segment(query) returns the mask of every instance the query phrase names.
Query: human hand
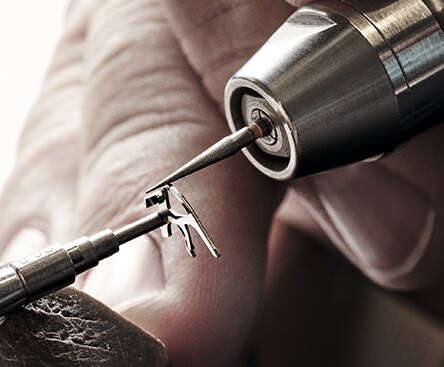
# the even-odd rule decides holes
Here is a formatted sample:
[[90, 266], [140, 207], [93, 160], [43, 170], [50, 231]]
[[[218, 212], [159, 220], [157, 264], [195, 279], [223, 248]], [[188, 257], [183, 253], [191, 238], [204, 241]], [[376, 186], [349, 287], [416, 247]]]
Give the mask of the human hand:
[[[42, 95], [29, 117], [21, 143], [17, 165], [3, 196], [1, 219], [3, 226], [0, 242], [7, 248], [2, 259], [12, 259], [52, 242], [62, 242], [109, 227], [117, 228], [146, 214], [143, 204], [143, 193], [149, 186], [229, 132], [221, 111], [223, 87], [227, 78], [289, 14], [291, 8], [284, 3], [274, 6], [271, 14], [266, 3], [192, 3], [122, 0], [102, 2], [79, 1], [72, 3], [67, 20], [66, 30], [48, 75]], [[245, 340], [253, 319], [262, 287], [268, 226], [280, 195], [277, 185], [253, 169], [241, 155], [177, 183], [197, 211], [223, 254], [222, 259], [214, 260], [202, 246], [197, 246], [198, 258], [192, 259], [185, 253], [180, 235], [164, 241], [156, 235], [145, 236], [123, 247], [120, 253], [89, 273], [80, 286], [162, 340], [176, 365], [231, 365]], [[256, 30], [259, 23], [267, 24]]]
[[[1, 243], [9, 246], [3, 258], [13, 258], [53, 241], [61, 242], [108, 227], [116, 228], [145, 214], [141, 199], [144, 190], [228, 132], [221, 112], [223, 87], [229, 77], [294, 9], [280, 2], [263, 1], [225, 2], [173, 1], [115, 1], [104, 2], [74, 2], [67, 20], [67, 29], [47, 80], [42, 96], [30, 117], [21, 145], [18, 164], [3, 197], [1, 220], [3, 224]], [[80, 286], [119, 311], [126, 317], [164, 341], [176, 365], [230, 365], [244, 344], [261, 294], [269, 223], [283, 191], [280, 185], [265, 178], [239, 156], [189, 177], [178, 185], [192, 202], [222, 252], [223, 258], [215, 261], [199, 246], [197, 259], [189, 259], [182, 248], [182, 240], [178, 237], [164, 241], [153, 235], [139, 239], [124, 247], [120, 253], [90, 273]], [[402, 274], [403, 281], [395, 284], [380, 279], [367, 263], [355, 260], [339, 230], [350, 227], [348, 218], [333, 222], [333, 212], [344, 206], [345, 198], [331, 193], [336, 178], [339, 188], [348, 177], [354, 188], [359, 197], [370, 197], [367, 190], [358, 192], [363, 186], [355, 184], [355, 172], [364, 169], [363, 177], [373, 172], [369, 165], [344, 169], [344, 179], [333, 173], [296, 183], [299, 197], [307, 199], [305, 203], [336, 245], [374, 280], [389, 286], [407, 286], [428, 280], [410, 273]], [[402, 162], [412, 163], [409, 154], [400, 151], [373, 166], [402, 167]], [[382, 207], [383, 217], [372, 217], [372, 226], [380, 226], [388, 212]], [[439, 183], [424, 177], [424, 182], [439, 191]], [[395, 198], [401, 203], [412, 192], [408, 190]], [[384, 204], [387, 198], [383, 196], [376, 202]], [[379, 238], [371, 243], [378, 248]], [[353, 213], [353, 207], [341, 213]]]

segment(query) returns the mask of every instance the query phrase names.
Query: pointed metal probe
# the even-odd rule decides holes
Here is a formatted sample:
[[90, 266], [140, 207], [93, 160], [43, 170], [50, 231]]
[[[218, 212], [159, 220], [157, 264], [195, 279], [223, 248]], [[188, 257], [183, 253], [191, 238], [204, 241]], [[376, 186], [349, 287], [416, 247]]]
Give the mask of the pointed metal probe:
[[150, 192], [172, 182], [187, 176], [233, 155], [258, 139], [266, 136], [269, 132], [269, 127], [267, 123], [260, 120], [239, 130], [232, 134], [223, 138], [193, 159], [152, 187], [146, 192]]

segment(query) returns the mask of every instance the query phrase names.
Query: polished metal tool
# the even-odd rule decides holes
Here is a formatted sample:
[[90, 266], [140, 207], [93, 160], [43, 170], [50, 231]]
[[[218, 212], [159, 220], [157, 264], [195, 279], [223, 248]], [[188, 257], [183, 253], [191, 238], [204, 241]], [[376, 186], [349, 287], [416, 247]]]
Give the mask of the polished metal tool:
[[[260, 121], [267, 121], [269, 130], [245, 142], [243, 151], [252, 164], [266, 175], [278, 180], [286, 180], [327, 170], [340, 166], [380, 156], [391, 151], [400, 143], [438, 122], [437, 115], [444, 107], [444, 0], [319, 0], [296, 11], [228, 82], [225, 93], [225, 112], [232, 132], [242, 131]], [[225, 151], [238, 151], [227, 142], [210, 147], [211, 161], [206, 154], [200, 155], [160, 183], [171, 182], [226, 157]]]
[[[0, 316], [14, 309], [71, 284], [75, 281], [77, 275], [98, 265], [100, 261], [114, 254], [119, 251], [119, 246], [135, 238], [150, 232], [158, 228], [162, 228], [162, 233], [166, 238], [172, 235], [171, 226], [175, 225], [183, 236], [188, 253], [194, 257], [195, 253], [189, 227], [193, 227], [197, 232], [214, 257], [221, 256], [187, 199], [174, 187], [169, 184], [159, 189], [148, 193], [145, 197], [145, 201], [147, 208], [158, 204], [158, 210], [152, 214], [115, 231], [108, 229], [89, 237], [84, 236], [74, 241], [64, 245], [53, 245], [15, 262], [0, 265]], [[186, 212], [181, 213], [173, 209], [170, 200], [170, 194]]]
[[155, 185], [148, 190], [149, 192], [184, 177], [218, 162], [235, 154], [250, 144], [258, 139], [266, 136], [270, 130], [270, 126], [267, 120], [262, 120], [258, 119], [254, 123], [239, 130], [230, 135], [225, 137], [190, 161]]

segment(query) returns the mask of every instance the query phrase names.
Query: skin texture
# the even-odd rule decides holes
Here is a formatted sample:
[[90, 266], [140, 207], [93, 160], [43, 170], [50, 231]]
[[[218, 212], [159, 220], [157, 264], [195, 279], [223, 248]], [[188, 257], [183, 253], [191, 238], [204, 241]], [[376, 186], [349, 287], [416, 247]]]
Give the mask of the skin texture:
[[[2, 260], [15, 258], [52, 242], [63, 242], [110, 227], [115, 229], [146, 214], [142, 201], [144, 190], [229, 132], [222, 111], [224, 84], [233, 73], [301, 3], [266, 0], [179, 1], [131, 0], [87, 1], [79, 0], [71, 4], [66, 20], [66, 29], [55, 55], [41, 95], [30, 115], [21, 140], [17, 163], [0, 202]], [[165, 241], [156, 233], [145, 236], [123, 247], [120, 253], [87, 274], [77, 285], [165, 343], [175, 366], [234, 366], [249, 340], [259, 305], [266, 310], [270, 294], [280, 294], [279, 267], [270, 266], [266, 279], [266, 262], [273, 264], [292, 246], [298, 246], [304, 254], [305, 245], [314, 243], [337, 249], [372, 281], [391, 289], [407, 291], [420, 302], [431, 308], [442, 310], [443, 249], [440, 245], [444, 228], [443, 164], [437, 157], [443, 154], [444, 125], [431, 129], [376, 163], [363, 163], [289, 184], [285, 208], [275, 222], [274, 236], [266, 247], [273, 216], [288, 187], [263, 176], [239, 155], [177, 183], [192, 204], [224, 256], [216, 261], [197, 243], [198, 258], [187, 257], [179, 234]], [[278, 235], [290, 225], [297, 229], [297, 236]], [[313, 287], [303, 291], [316, 293], [320, 285], [327, 290], [329, 285], [313, 281]], [[294, 317], [307, 318], [306, 310], [298, 309]], [[259, 350], [265, 340], [257, 337], [254, 342]]]

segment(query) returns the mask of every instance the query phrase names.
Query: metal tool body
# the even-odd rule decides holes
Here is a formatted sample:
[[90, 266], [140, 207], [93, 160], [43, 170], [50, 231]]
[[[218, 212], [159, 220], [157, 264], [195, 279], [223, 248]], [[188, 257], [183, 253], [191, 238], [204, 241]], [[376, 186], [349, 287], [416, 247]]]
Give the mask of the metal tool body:
[[[52, 245], [17, 261], [0, 265], [0, 316], [20, 306], [74, 283], [77, 275], [98, 265], [100, 261], [114, 254], [119, 251], [119, 246], [135, 238], [159, 228], [167, 228], [163, 231], [164, 237], [172, 236], [171, 225], [176, 225], [185, 239], [186, 248], [190, 255], [195, 256], [194, 248], [188, 226], [194, 227], [214, 257], [221, 256], [199, 219], [189, 203], [177, 189], [169, 185], [159, 190], [148, 193], [145, 198], [146, 206], [159, 205], [159, 211], [115, 231], [108, 229], [89, 237], [83, 237], [64, 245]], [[170, 202], [171, 193], [185, 210], [185, 213], [180, 213], [173, 209]]]
[[244, 151], [250, 161], [266, 175], [279, 180], [284, 180], [320, 172], [389, 152], [402, 142], [436, 122], [436, 113], [444, 108], [444, 33], [437, 19], [441, 19], [444, 1], [400, 0], [326, 0], [315, 2], [296, 11], [228, 82], [225, 95], [226, 114], [231, 130], [236, 131], [254, 120], [254, 110], [261, 110], [274, 124], [276, 140], [272, 143], [262, 142], [248, 146]]
[[[437, 112], [442, 111], [444, 104], [444, 37], [443, 26], [444, 0], [319, 0], [297, 10], [227, 83], [225, 94], [225, 111], [230, 128], [234, 133], [265, 119], [269, 126], [268, 131], [253, 144], [246, 144], [243, 151], [252, 164], [265, 174], [277, 180], [286, 180], [323, 171], [381, 155], [391, 151], [399, 144], [437, 122]], [[181, 178], [209, 165], [201, 155], [158, 184]], [[214, 162], [224, 158], [223, 150], [218, 150], [217, 144], [210, 148]]]

